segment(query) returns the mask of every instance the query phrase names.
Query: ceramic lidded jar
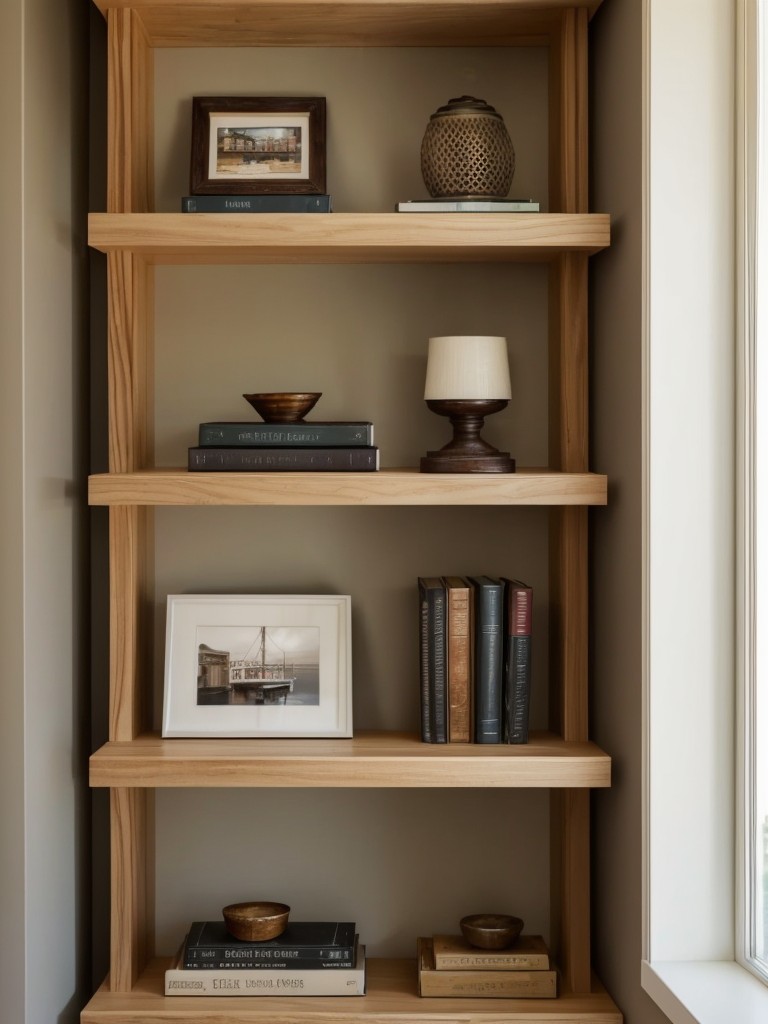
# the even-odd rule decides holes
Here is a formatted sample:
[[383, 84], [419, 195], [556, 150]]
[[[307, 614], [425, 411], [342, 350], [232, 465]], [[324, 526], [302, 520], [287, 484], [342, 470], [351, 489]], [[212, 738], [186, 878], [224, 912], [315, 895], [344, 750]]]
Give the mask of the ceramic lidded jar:
[[421, 154], [421, 170], [429, 194], [435, 198], [505, 198], [509, 191], [515, 171], [515, 152], [501, 114], [483, 100], [468, 96], [452, 99], [431, 115], [422, 141]]

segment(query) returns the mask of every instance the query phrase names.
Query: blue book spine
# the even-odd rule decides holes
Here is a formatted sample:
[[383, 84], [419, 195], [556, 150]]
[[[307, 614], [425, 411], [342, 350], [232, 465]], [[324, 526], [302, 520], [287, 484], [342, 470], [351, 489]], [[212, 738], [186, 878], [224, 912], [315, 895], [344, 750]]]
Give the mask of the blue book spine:
[[503, 646], [502, 624], [503, 610], [503, 587], [500, 581], [485, 577], [471, 577], [475, 591], [475, 743], [502, 743], [502, 702]]

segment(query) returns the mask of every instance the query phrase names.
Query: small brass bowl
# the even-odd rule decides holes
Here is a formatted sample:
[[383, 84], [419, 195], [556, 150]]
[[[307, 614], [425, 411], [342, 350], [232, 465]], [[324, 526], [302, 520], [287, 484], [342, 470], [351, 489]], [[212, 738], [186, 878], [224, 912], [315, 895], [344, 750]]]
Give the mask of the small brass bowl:
[[300, 423], [307, 414], [316, 404], [322, 393], [257, 393], [242, 395], [266, 423]]
[[524, 924], [522, 919], [508, 915], [496, 914], [475, 914], [461, 918], [460, 925], [463, 934], [468, 943], [474, 947], [485, 949], [503, 949], [513, 944], [520, 934]]
[[236, 938], [251, 942], [268, 940], [281, 935], [287, 925], [290, 907], [282, 903], [258, 901], [239, 903], [225, 906], [222, 911], [227, 931]]

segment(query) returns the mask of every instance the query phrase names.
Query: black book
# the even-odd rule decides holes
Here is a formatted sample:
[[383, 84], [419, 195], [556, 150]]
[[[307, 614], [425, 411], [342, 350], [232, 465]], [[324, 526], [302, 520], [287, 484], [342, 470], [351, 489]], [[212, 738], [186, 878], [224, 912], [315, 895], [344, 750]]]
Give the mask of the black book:
[[253, 967], [262, 964], [266, 967], [297, 967], [347, 966], [354, 965], [356, 939], [355, 924], [351, 922], [290, 922], [283, 933], [275, 939], [253, 942], [236, 939], [227, 930], [223, 922], [210, 921], [192, 923], [184, 948], [182, 967], [189, 968], [229, 969], [236, 966]]
[[375, 471], [379, 469], [379, 448], [362, 446], [354, 447], [307, 448], [291, 447], [199, 447], [188, 448], [188, 471], [213, 472], [227, 472], [248, 471], [252, 472], [359, 471]]
[[421, 737], [424, 742], [447, 743], [447, 685], [446, 662], [446, 593], [442, 578], [420, 577], [418, 581], [420, 609], [420, 672], [421, 694]]
[[521, 581], [503, 579], [504, 589], [504, 621], [506, 625], [504, 642], [503, 727], [503, 740], [508, 743], [528, 743], [531, 676], [532, 613], [533, 590]]
[[475, 743], [502, 743], [502, 699], [503, 653], [502, 621], [503, 607], [503, 586], [500, 580], [484, 576], [469, 578], [474, 588], [475, 622]]
[[327, 213], [332, 211], [331, 195], [202, 195], [181, 197], [181, 211], [185, 213]]

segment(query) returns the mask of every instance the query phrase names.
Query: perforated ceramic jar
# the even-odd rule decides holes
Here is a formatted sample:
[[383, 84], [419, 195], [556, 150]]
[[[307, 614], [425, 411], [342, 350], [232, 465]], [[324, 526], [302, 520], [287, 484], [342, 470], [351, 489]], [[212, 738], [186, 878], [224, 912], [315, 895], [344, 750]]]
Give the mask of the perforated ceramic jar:
[[515, 152], [502, 117], [495, 109], [484, 101], [470, 96], [462, 96], [451, 100], [431, 115], [422, 141], [421, 154], [421, 167], [425, 185], [433, 198], [502, 198], [508, 195], [515, 169]]

